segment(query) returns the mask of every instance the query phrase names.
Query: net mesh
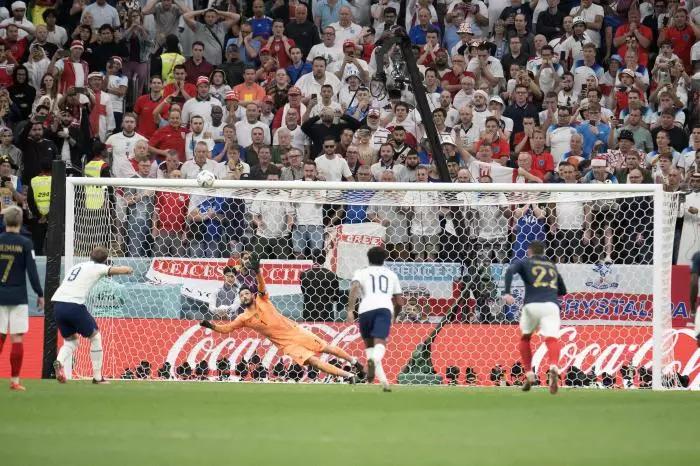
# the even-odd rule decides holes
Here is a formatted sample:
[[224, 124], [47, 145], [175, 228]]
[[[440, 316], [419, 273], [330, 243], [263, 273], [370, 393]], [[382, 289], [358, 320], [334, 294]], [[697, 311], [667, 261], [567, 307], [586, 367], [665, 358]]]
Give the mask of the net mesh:
[[[358, 327], [345, 323], [349, 284], [354, 271], [366, 265], [366, 251], [374, 245], [385, 245], [392, 255], [387, 265], [399, 275], [407, 301], [390, 335], [384, 366], [391, 383], [481, 385], [520, 385], [524, 376], [517, 349], [519, 312], [523, 294], [522, 283], [514, 283], [515, 306], [501, 302], [505, 270], [512, 261], [523, 257], [530, 241], [545, 241], [548, 256], [556, 261], [570, 293], [561, 301], [563, 380], [569, 386], [650, 387], [654, 331], [667, 331], [659, 346], [666, 373], [673, 370], [674, 339], [671, 331], [670, 279], [654, 290], [654, 274], [670, 277], [676, 197], [665, 193], [662, 212], [663, 238], [654, 238], [654, 193], [564, 192], [551, 185], [537, 192], [494, 191], [487, 185], [451, 185], [450, 192], [397, 185], [397, 190], [324, 189], [324, 184], [297, 183], [293, 189], [281, 182], [270, 189], [167, 187], [154, 185], [143, 187], [72, 186], [72, 208], [68, 208], [66, 266], [83, 261], [94, 246], [109, 246], [113, 263], [133, 266], [133, 276], [104, 279], [92, 290], [87, 306], [97, 319], [105, 345], [103, 371], [106, 377], [182, 380], [333, 381], [331, 377], [295, 363], [283, 350], [247, 328], [223, 336], [197, 326], [200, 319], [231, 321], [241, 311], [236, 300], [238, 285], [251, 282], [246, 270], [234, 269], [235, 281], [225, 284], [225, 267], [239, 267], [246, 251], [254, 251], [263, 259], [261, 269], [276, 309], [331, 344], [339, 346], [365, 362]], [[74, 377], [92, 377], [87, 345], [82, 344], [71, 369]], [[546, 346], [538, 336], [533, 338], [533, 364], [544, 381]], [[665, 314], [652, 326], [655, 293]], [[654, 240], [660, 244], [662, 261], [654, 263]], [[346, 363], [323, 353], [320, 358], [342, 367]]]

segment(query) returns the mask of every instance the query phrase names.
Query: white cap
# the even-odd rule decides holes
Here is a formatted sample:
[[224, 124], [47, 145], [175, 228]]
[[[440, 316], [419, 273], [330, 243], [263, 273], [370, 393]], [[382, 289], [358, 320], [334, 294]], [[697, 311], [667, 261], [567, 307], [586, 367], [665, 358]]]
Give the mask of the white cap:
[[573, 25], [575, 25], [579, 23], [583, 23], [585, 25], [586, 22], [583, 17], [579, 16], [575, 16], [573, 20]]
[[456, 146], [452, 137], [451, 134], [447, 133], [441, 133], [440, 136], [440, 143], [444, 145], [445, 144], [450, 144], [454, 146]]

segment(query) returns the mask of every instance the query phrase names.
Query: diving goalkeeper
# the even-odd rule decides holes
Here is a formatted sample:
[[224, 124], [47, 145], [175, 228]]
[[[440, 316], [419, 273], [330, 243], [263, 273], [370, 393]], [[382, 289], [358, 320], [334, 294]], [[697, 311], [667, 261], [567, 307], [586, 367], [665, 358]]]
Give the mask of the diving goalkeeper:
[[[240, 304], [244, 311], [230, 324], [218, 325], [205, 320], [199, 324], [203, 327], [211, 329], [219, 333], [228, 333], [236, 329], [244, 327], [252, 329], [266, 337], [286, 355], [290, 356], [297, 364], [311, 366], [326, 373], [346, 378], [349, 383], [356, 383], [365, 376], [362, 364], [355, 358], [339, 347], [328, 344], [318, 336], [300, 327], [294, 322], [280, 314], [270, 301], [259, 266], [256, 255], [250, 258], [250, 268], [256, 272], [258, 288], [256, 297], [248, 285], [242, 285], [239, 289]], [[349, 362], [356, 370], [355, 374], [336, 367], [320, 359], [316, 353], [323, 353], [330, 354]]]

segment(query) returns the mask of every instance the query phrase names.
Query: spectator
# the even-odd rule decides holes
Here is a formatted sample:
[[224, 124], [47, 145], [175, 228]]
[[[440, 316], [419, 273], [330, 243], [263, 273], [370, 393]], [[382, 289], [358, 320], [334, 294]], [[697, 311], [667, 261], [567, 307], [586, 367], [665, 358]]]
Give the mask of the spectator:
[[[413, 206], [408, 214], [411, 235], [410, 239], [412, 260], [434, 262], [438, 256], [438, 252], [440, 225], [440, 210], [435, 207], [441, 200], [437, 192], [409, 192], [404, 200], [408, 204]], [[429, 182], [429, 167], [423, 166], [416, 169], [416, 183], [425, 183]]]
[[[279, 191], [273, 190], [269, 192], [261, 192], [257, 194], [249, 210], [252, 215], [252, 225], [255, 229], [254, 243], [256, 254], [262, 259], [285, 259], [289, 257], [289, 234], [292, 223], [288, 213], [288, 208], [286, 202], [265, 200], [271, 195], [275, 195]], [[279, 172], [267, 174], [267, 181], [279, 181]]]
[[[260, 116], [260, 106], [254, 102], [249, 102], [245, 107], [245, 120], [238, 121], [235, 125], [236, 134], [238, 138], [238, 143], [243, 147], [250, 146], [253, 142], [253, 131], [257, 128], [261, 129], [263, 133], [263, 143], [268, 144], [272, 143], [270, 132], [270, 127], [259, 120]], [[255, 163], [250, 160], [246, 159], [250, 164]]]
[[93, 18], [92, 25], [93, 28], [97, 29], [104, 25], [108, 25], [114, 28], [118, 28], [120, 25], [119, 15], [116, 9], [112, 6], [108, 4], [106, 0], [96, 0], [95, 2], [84, 7], [82, 11], [81, 22], [82, 22], [88, 14]]
[[[193, 31], [195, 40], [192, 47], [193, 57], [197, 54], [197, 59], [192, 61], [193, 68], [188, 69], [188, 82], [194, 82], [200, 75], [209, 76], [210, 72], [203, 72], [204, 68], [200, 60], [203, 60], [205, 64], [216, 66], [221, 65], [224, 52], [224, 39], [227, 31], [231, 29], [231, 26], [239, 21], [240, 15], [236, 13], [209, 8], [204, 10], [188, 11], [183, 14], [183, 18], [188, 27]], [[194, 20], [198, 15], [203, 15], [203, 23]], [[202, 74], [194, 74], [199, 71]]]
[[314, 95], [321, 94], [322, 86], [326, 84], [332, 85], [332, 95], [337, 95], [340, 89], [340, 81], [334, 74], [326, 70], [326, 58], [317, 55], [312, 62], [312, 73], [303, 75], [296, 83], [296, 87], [300, 89], [303, 97], [302, 102], [307, 103], [311, 100]]
[[226, 153], [226, 160], [219, 163], [218, 172], [216, 173], [218, 179], [231, 180], [237, 180], [241, 179], [243, 175], [249, 175], [251, 170], [250, 165], [240, 159], [240, 146], [234, 143], [232, 143], [226, 146], [225, 155]]
[[[410, 255], [410, 242], [408, 215], [410, 208], [403, 205], [370, 205], [367, 211], [367, 219], [386, 227], [387, 249], [391, 254], [392, 260], [400, 260], [405, 261], [409, 259]], [[378, 181], [383, 182], [396, 182], [396, 177], [393, 171], [388, 170], [383, 173]]]
[[[550, 246], [555, 253], [558, 261], [564, 263], [574, 263], [585, 262], [587, 258], [584, 254], [584, 250], [580, 241], [583, 236], [585, 215], [583, 202], [559, 202], [554, 205], [554, 210], [550, 216], [550, 232], [553, 236], [553, 240]], [[575, 166], [567, 162], [561, 162], [558, 167], [559, 174], [564, 183], [571, 184], [578, 184], [578, 172]]]
[[239, 46], [235, 43], [229, 43], [226, 48], [225, 55], [225, 61], [221, 64], [220, 68], [225, 74], [226, 83], [230, 86], [234, 87], [244, 82], [244, 63], [241, 59]]
[[[309, 53], [313, 46], [320, 42], [319, 36], [319, 32], [315, 24], [307, 19], [308, 11], [306, 4], [298, 3], [295, 8], [294, 19], [287, 24], [285, 28], [286, 36], [293, 40], [295, 44], [300, 50], [302, 57], [306, 57]], [[297, 80], [292, 77], [292, 84]]]
[[210, 95], [210, 85], [209, 78], [205, 76], [200, 76], [197, 80], [197, 91], [196, 96], [186, 101], [182, 108], [181, 118], [184, 123], [189, 124], [191, 116], [200, 115], [204, 120], [205, 124], [210, 125], [212, 122], [211, 115], [213, 106], [220, 106], [220, 101]]
[[224, 284], [211, 296], [210, 309], [214, 319], [233, 319], [241, 312], [240, 301], [238, 298], [238, 292], [239, 288], [236, 282], [236, 272], [234, 267], [226, 266], [223, 270]]
[[200, 171], [206, 170], [216, 174], [218, 171], [218, 163], [210, 158], [210, 152], [207, 143], [203, 141], [200, 141], [195, 144], [193, 159], [184, 162], [181, 169], [182, 177], [185, 179], [196, 179]]
[[[127, 250], [130, 257], [146, 257], [151, 255], [151, 247], [153, 239], [151, 236], [152, 230], [152, 220], [154, 212], [154, 192], [150, 190], [139, 188], [128, 188], [124, 190], [123, 198], [127, 206], [126, 220], [124, 226], [127, 232], [128, 242]], [[151, 162], [146, 159], [138, 162], [138, 169], [134, 177], [137, 178], [148, 178], [151, 170]]]
[[170, 151], [174, 151], [182, 162], [186, 161], [185, 148], [186, 129], [181, 126], [181, 112], [177, 109], [171, 109], [168, 114], [168, 125], [160, 128], [155, 131], [149, 141], [149, 151], [157, 156], [160, 161], [167, 157]]
[[24, 185], [29, 186], [33, 178], [41, 173], [43, 166], [50, 165], [50, 162], [58, 158], [58, 150], [53, 142], [43, 137], [43, 124], [31, 118], [19, 137], [18, 147], [22, 152], [23, 169], [21, 179]]
[[199, 115], [193, 115], [190, 120], [190, 124], [191, 132], [186, 135], [185, 142], [185, 159], [189, 160], [193, 159], [196, 145], [200, 142], [204, 142], [207, 146], [209, 153], [214, 149], [215, 144], [209, 132], [205, 132], [205, 125], [204, 118]]
[[[299, 202], [293, 202], [289, 204], [288, 216], [290, 216], [292, 232], [292, 243], [294, 255], [298, 259], [303, 259], [307, 258], [316, 259], [322, 254], [324, 242], [323, 239], [324, 235], [323, 212], [322, 204], [311, 202], [318, 196], [314, 193], [303, 194]], [[307, 182], [316, 181], [317, 179], [316, 167], [314, 161], [306, 161], [303, 166], [304, 168], [304, 174], [303, 181]]]
[[257, 152], [258, 159], [258, 163], [251, 166], [250, 179], [255, 180], [268, 180], [270, 175], [276, 175], [279, 180], [280, 171], [276, 165], [272, 164], [272, 160], [271, 147], [267, 145], [262, 145]]
[[220, 257], [220, 247], [224, 232], [224, 228], [222, 219], [226, 212], [225, 205], [226, 207], [225, 199], [218, 197], [207, 197], [198, 204], [191, 205], [187, 218], [190, 225], [189, 252], [189, 257], [196, 258], [213, 258]]
[[514, 209], [513, 213], [513, 217], [515, 221], [514, 231], [515, 235], [513, 245], [513, 259], [523, 259], [531, 242], [536, 241], [544, 242], [546, 233], [545, 226], [547, 221], [546, 216], [545, 209], [534, 203], [528, 203]]

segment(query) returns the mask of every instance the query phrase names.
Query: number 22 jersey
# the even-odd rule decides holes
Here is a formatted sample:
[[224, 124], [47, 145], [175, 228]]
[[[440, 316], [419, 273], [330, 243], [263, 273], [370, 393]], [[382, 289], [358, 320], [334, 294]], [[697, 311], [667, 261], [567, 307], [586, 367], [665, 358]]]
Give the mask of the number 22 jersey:
[[505, 282], [505, 293], [510, 294], [512, 279], [514, 274], [519, 274], [523, 281], [525, 288], [524, 304], [551, 302], [558, 303], [558, 296], [564, 296], [567, 292], [563, 280], [556, 268], [556, 265], [543, 256], [534, 256], [534, 257], [518, 260], [509, 267], [506, 273]]

